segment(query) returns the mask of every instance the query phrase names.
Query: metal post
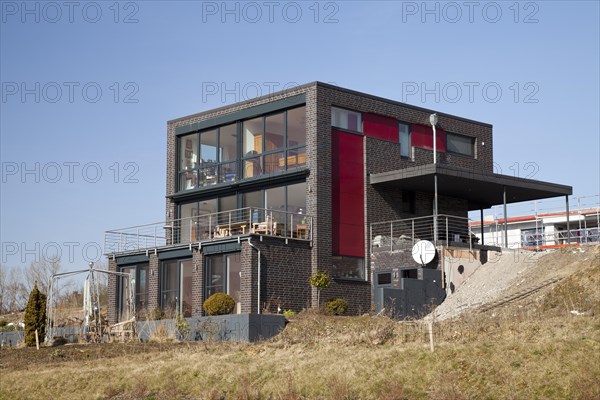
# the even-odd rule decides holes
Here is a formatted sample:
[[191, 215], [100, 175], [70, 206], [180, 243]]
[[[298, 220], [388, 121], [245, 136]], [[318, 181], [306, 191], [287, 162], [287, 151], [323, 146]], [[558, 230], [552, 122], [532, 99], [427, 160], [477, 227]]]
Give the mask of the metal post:
[[484, 240], [484, 218], [483, 209], [480, 209], [480, 214], [481, 232], [481, 243], [482, 247], [485, 243]]
[[445, 231], [446, 236], [445, 241], [446, 239], [446, 246], [450, 245], [449, 244], [449, 235], [448, 222], [448, 218], [446, 215], [445, 219], [446, 227]]
[[390, 252], [394, 251], [393, 250], [393, 222], [390, 222]]
[[567, 244], [569, 244], [571, 243], [570, 236], [570, 224], [569, 205], [569, 200], [568, 195], [565, 196], [566, 204], [566, 212], [567, 232]]
[[434, 231], [434, 235], [433, 240], [435, 245], [437, 246], [438, 238], [438, 192], [437, 177], [437, 173], [434, 173], [434, 202], [433, 206], [434, 218], [433, 225]]
[[503, 190], [503, 201], [504, 221], [504, 247], [508, 248], [508, 243], [507, 222], [507, 197], [506, 188], [504, 185]]

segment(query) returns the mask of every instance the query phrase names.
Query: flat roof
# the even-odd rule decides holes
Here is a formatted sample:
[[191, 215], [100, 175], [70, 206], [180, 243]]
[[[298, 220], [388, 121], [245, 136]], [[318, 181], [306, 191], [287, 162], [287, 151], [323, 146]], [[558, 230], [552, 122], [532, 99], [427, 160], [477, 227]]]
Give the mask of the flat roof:
[[280, 91], [271, 93], [266, 95], [238, 102], [212, 109], [169, 120], [166, 123], [172, 123], [198, 117], [218, 111], [225, 111], [230, 108], [237, 107], [246, 104], [251, 107], [254, 103], [263, 101], [272, 98], [276, 95], [283, 94], [287, 92], [295, 92], [299, 89], [303, 89], [315, 86], [319, 86], [351, 94], [408, 108], [429, 113], [436, 113], [440, 115], [467, 122], [474, 123], [485, 126], [492, 127], [492, 124], [482, 122], [450, 114], [445, 113], [435, 110], [425, 108], [365, 93], [318, 81], [314, 81], [309, 83], [304, 84]]
[[408, 168], [370, 175], [370, 184], [374, 186], [396, 187], [401, 190], [428, 192], [434, 192], [434, 175], [438, 176], [438, 194], [455, 198], [467, 199], [469, 210], [485, 209], [490, 208], [494, 205], [503, 204], [504, 189], [506, 188], [506, 203], [512, 203], [563, 196], [572, 194], [572, 187], [559, 184], [498, 174], [487, 174], [463, 168], [438, 164], [428, 164]]

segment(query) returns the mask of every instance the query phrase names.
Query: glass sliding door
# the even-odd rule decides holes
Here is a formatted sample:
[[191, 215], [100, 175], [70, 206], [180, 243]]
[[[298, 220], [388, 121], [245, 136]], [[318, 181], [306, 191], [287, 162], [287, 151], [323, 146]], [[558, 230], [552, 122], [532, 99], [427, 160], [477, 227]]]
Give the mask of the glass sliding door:
[[241, 261], [240, 252], [206, 256], [205, 299], [216, 293], [226, 293], [233, 297], [236, 302], [237, 308], [236, 312], [240, 313], [240, 302], [241, 298], [240, 294], [241, 270]]
[[174, 318], [177, 313], [181, 313], [185, 317], [191, 317], [192, 311], [192, 274], [193, 262], [190, 258], [185, 260], [170, 260], [162, 262], [161, 271], [161, 310], [165, 313], [167, 318]]
[[189, 260], [181, 261], [180, 264], [180, 293], [181, 303], [179, 311], [183, 316], [187, 318], [192, 316], [192, 280], [193, 262], [190, 258]]
[[127, 320], [134, 317], [130, 310], [132, 309], [131, 306], [134, 306], [136, 316], [143, 317], [147, 311], [148, 291], [148, 272], [149, 268], [148, 264], [139, 264], [122, 267], [119, 271], [128, 275], [128, 278], [124, 277], [119, 277], [119, 321]]
[[121, 277], [120, 281], [120, 306], [119, 321], [127, 320], [133, 317], [130, 311], [131, 302], [133, 301], [131, 294], [135, 292], [135, 267], [125, 267], [119, 271], [129, 275], [129, 278]]

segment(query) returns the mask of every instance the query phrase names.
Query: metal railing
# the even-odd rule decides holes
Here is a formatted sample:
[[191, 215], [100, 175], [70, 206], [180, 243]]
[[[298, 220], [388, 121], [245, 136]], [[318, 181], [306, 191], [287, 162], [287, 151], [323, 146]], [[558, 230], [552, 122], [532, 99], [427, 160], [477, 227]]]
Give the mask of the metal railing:
[[208, 214], [113, 230], [105, 231], [104, 250], [105, 254], [134, 252], [147, 249], [165, 247], [216, 240], [252, 233], [266, 236], [279, 237], [287, 239], [312, 240], [313, 220], [311, 216], [305, 214], [251, 207]]
[[375, 251], [397, 251], [411, 249], [414, 244], [420, 240], [427, 240], [439, 244], [441, 243], [448, 244], [456, 243], [466, 245], [471, 249], [473, 244], [479, 240], [469, 228], [469, 219], [465, 217], [461, 217], [442, 214], [437, 217], [438, 227], [438, 237], [434, 239], [434, 216], [427, 216], [376, 223], [372, 223], [370, 227], [370, 238], [371, 254]]
[[[485, 243], [493, 246], [513, 248], [513, 249], [540, 250], [571, 245], [575, 245], [596, 244], [600, 243], [600, 229], [597, 227], [590, 227], [586, 228], [578, 228], [567, 230], [561, 230], [548, 232], [541, 228], [536, 232], [521, 232], [518, 240], [509, 240], [507, 246], [504, 245], [503, 232], [502, 230], [486, 232]], [[479, 232], [478, 236], [482, 235]]]

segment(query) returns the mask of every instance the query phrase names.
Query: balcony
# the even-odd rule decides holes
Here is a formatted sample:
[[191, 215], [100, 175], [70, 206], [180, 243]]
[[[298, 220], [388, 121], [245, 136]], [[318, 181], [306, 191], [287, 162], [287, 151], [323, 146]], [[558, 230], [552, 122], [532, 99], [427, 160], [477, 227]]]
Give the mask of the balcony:
[[453, 245], [472, 249], [474, 244], [478, 243], [479, 239], [469, 228], [469, 218], [440, 214], [437, 219], [437, 240], [434, 239], [434, 227], [435, 221], [433, 216], [428, 216], [376, 223], [372, 223], [370, 228], [371, 246], [371, 253], [376, 253], [382, 251], [387, 251], [391, 252], [400, 251], [411, 251], [413, 246], [420, 240], [427, 240], [431, 242], [448, 246]]
[[312, 241], [313, 218], [309, 215], [254, 207], [247, 207], [218, 213], [206, 214], [185, 218], [107, 231], [105, 232], [104, 249], [105, 254], [115, 254], [132, 253], [150, 249], [175, 247], [188, 244], [222, 240], [252, 234], [288, 239]]

